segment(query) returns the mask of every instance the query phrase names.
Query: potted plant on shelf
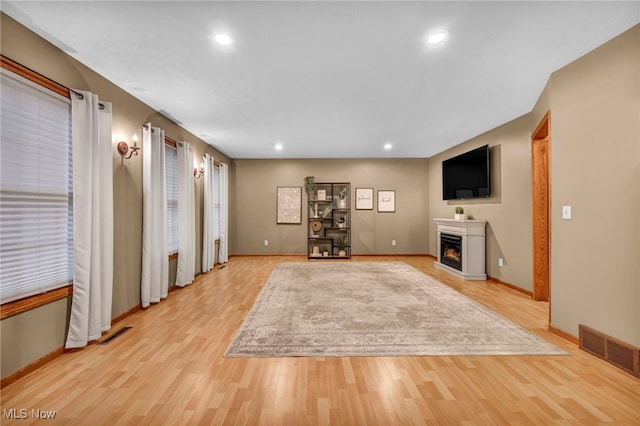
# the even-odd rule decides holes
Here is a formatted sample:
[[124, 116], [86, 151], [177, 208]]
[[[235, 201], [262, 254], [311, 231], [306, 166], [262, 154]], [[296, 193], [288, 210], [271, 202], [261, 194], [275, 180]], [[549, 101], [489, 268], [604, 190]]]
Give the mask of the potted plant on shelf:
[[461, 207], [456, 207], [455, 212], [455, 220], [464, 220], [466, 219], [466, 215], [464, 213], [464, 209]]
[[304, 185], [305, 191], [307, 194], [309, 200], [312, 200], [314, 193], [316, 187], [315, 180], [314, 176], [308, 176], [304, 178]]
[[337, 244], [339, 251], [338, 255], [342, 257], [346, 256], [346, 235], [342, 235], [337, 238]]
[[324, 257], [328, 257], [329, 253], [329, 249], [326, 247], [322, 247], [322, 256]]

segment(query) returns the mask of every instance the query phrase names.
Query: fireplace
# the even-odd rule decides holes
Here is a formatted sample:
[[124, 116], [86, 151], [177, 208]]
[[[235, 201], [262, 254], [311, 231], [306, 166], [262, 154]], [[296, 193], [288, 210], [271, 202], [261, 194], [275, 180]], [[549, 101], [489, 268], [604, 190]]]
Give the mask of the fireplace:
[[442, 263], [458, 270], [462, 271], [462, 236], [456, 235], [441, 233], [440, 236], [440, 258]]
[[439, 268], [458, 276], [466, 280], [487, 280], [485, 269], [485, 233], [486, 221], [473, 220], [435, 219], [437, 226], [437, 260], [434, 265]]

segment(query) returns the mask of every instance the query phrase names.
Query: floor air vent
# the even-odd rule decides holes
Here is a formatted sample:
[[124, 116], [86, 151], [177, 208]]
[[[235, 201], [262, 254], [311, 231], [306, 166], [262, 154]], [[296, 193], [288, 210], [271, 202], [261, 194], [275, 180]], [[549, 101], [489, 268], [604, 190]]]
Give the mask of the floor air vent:
[[125, 326], [120, 329], [102, 341], [97, 344], [102, 345], [104, 345], [109, 343], [116, 338], [128, 331], [133, 327], [130, 326]]
[[620, 341], [604, 334], [587, 326], [581, 324], [579, 327], [580, 348], [628, 372], [637, 377], [640, 377], [640, 349], [629, 344]]

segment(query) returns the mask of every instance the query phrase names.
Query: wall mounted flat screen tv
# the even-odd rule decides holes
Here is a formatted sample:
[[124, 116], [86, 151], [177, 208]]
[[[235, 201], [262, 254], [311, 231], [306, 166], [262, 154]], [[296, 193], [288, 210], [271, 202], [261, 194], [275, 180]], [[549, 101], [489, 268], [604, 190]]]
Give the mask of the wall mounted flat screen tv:
[[443, 161], [442, 166], [443, 200], [462, 199], [490, 197], [490, 158], [488, 145], [486, 145]]

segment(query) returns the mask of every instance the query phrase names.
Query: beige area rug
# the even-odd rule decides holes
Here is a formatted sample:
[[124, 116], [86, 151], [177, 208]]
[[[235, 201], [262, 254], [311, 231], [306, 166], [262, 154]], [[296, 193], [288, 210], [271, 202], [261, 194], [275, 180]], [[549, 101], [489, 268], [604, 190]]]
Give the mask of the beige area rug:
[[569, 354], [425, 274], [402, 262], [305, 262], [301, 263], [280, 263], [276, 267], [227, 351], [226, 357], [343, 356], [477, 355], [567, 355]]

